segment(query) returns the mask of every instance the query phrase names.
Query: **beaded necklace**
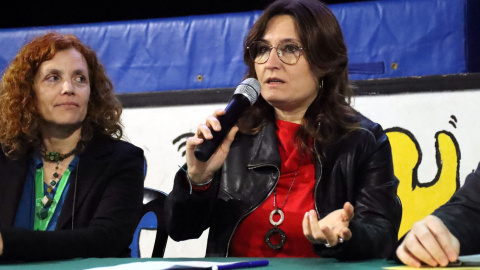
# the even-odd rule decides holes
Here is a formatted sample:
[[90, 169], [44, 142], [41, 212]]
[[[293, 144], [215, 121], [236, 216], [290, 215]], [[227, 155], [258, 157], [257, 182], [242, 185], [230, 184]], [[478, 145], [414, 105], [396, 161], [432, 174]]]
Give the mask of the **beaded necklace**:
[[57, 164], [67, 158], [74, 154], [76, 150], [76, 148], [74, 149], [68, 153], [64, 154], [61, 154], [57, 152], [52, 152], [44, 150], [41, 150], [42, 156], [43, 159], [49, 162], [56, 162]]
[[[35, 229], [45, 230], [51, 217], [53, 212], [55, 211], [56, 205], [62, 193], [70, 173], [68, 166], [60, 180], [58, 170], [60, 162], [73, 155], [76, 149], [75, 149], [66, 154], [61, 154], [57, 152], [52, 152], [44, 150], [41, 151], [42, 159], [47, 162], [56, 163], [55, 170], [52, 180], [48, 183], [47, 194], [44, 194], [43, 181], [44, 183], [44, 171], [43, 167], [37, 170], [35, 174], [35, 193], [36, 197], [35, 212], [36, 212], [34, 226]], [[61, 181], [61, 185], [57, 188], [57, 192], [53, 195], [55, 188], [60, 181]]]
[[71, 169], [67, 168], [64, 173], [57, 188], [54, 196], [52, 195], [54, 188], [49, 193], [48, 191], [51, 187], [47, 189], [48, 194], [46, 196], [43, 190], [44, 190], [44, 172], [43, 167], [36, 170], [35, 177], [35, 198], [36, 196], [35, 205], [34, 230], [40, 230], [45, 231], [51, 219], [64, 190], [68, 179], [70, 175], [70, 170]]
[[[76, 149], [73, 149], [73, 150], [66, 154], [61, 154], [57, 152], [52, 152], [44, 150], [40, 151], [42, 152], [42, 159], [48, 162], [56, 163], [55, 171], [53, 174], [53, 178], [49, 183], [49, 187], [47, 190], [48, 193], [51, 193], [56, 184], [58, 183], [59, 179], [58, 180], [59, 175], [57, 171], [58, 171], [60, 162], [74, 154]], [[46, 196], [44, 200], [49, 201], [44, 204], [50, 203], [48, 196]]]

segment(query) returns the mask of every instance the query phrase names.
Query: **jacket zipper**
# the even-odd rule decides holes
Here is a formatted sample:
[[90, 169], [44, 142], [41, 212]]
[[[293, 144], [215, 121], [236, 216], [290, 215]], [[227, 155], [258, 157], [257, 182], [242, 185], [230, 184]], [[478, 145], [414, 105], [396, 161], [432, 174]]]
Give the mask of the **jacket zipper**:
[[320, 156], [317, 151], [316, 144], [316, 140], [314, 140], [314, 147], [315, 153], [319, 163], [320, 170], [318, 179], [315, 184], [314, 189], [314, 204], [315, 210], [317, 214], [318, 218], [321, 218], [318, 210], [317, 203], [317, 190], [322, 177], [323, 171], [323, 164], [322, 164]]
[[228, 257], [229, 251], [229, 247], [234, 233], [240, 222], [247, 216], [254, 211], [262, 204], [266, 201], [266, 200], [271, 194], [273, 190], [278, 183], [278, 180], [280, 176], [280, 171], [277, 166], [276, 166], [269, 164], [261, 164], [255, 166], [249, 167], [249, 169], [253, 169], [266, 166], [272, 166], [276, 168], [278, 173], [278, 178], [277, 176], [276, 182], [273, 189], [271, 189], [267, 195], [257, 206], [253, 208], [242, 216], [237, 222], [229, 238], [229, 240], [227, 244], [226, 257]]

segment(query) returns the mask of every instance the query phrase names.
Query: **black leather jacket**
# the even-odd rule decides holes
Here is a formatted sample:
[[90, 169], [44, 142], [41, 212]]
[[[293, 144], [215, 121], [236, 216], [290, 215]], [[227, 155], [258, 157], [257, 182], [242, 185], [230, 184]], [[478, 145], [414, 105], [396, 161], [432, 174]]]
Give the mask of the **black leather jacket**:
[[[380, 125], [360, 116], [360, 129], [346, 134], [335, 143], [329, 147], [324, 158], [318, 155], [315, 166], [317, 180], [313, 191], [316, 210], [320, 218], [342, 207], [347, 200], [354, 206], [354, 216], [349, 225], [353, 235], [350, 240], [331, 248], [327, 248], [322, 245], [313, 245], [314, 251], [322, 257], [334, 257], [341, 260], [348, 260], [387, 257], [395, 247], [401, 216], [401, 204], [396, 194], [398, 182], [393, 173], [393, 165], [390, 145], [387, 137]], [[216, 174], [210, 187], [204, 191], [190, 193], [190, 187], [183, 170], [179, 170], [175, 178], [174, 188], [167, 198], [166, 209], [167, 229], [171, 238], [177, 241], [198, 238], [206, 228], [210, 228], [206, 256], [228, 256], [230, 241], [239, 223], [259, 206], [271, 193], [279, 178], [281, 163], [275, 130], [275, 123], [269, 123], [256, 135], [238, 134], [232, 144], [229, 155], [223, 166]]]

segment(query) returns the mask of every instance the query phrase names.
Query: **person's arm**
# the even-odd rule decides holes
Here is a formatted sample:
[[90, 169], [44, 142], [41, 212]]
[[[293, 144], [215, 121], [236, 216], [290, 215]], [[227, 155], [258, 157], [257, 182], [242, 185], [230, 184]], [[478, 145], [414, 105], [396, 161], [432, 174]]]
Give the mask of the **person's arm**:
[[433, 212], [432, 215], [439, 217], [453, 235], [457, 238], [460, 243], [460, 255], [468, 255], [480, 253], [480, 197], [480, 164], [479, 162], [477, 169], [466, 177], [465, 181], [462, 187], [458, 190], [454, 194], [447, 203], [443, 205]]
[[459, 255], [465, 255], [478, 254], [480, 251], [480, 225], [480, 196], [480, 162], [478, 168], [467, 176], [464, 184], [452, 197], [448, 202], [437, 209], [429, 216], [413, 225], [411, 231], [403, 237], [396, 251], [397, 258], [402, 262], [410, 266], [418, 267], [423, 263], [433, 266], [439, 265], [444, 266], [450, 261], [455, 261]]
[[[220, 169], [226, 159], [238, 128], [236, 126], [232, 128], [225, 139], [216, 151], [208, 161], [204, 162], [198, 161], [194, 155], [194, 151], [197, 146], [202, 143], [204, 138], [209, 139], [213, 138], [209, 127], [217, 131], [221, 130], [220, 123], [217, 118], [226, 112], [222, 109], [217, 109], [212, 116], [207, 117], [206, 123], [200, 124], [195, 135], [187, 139], [186, 152], [186, 165], [181, 168], [177, 173], [174, 180], [174, 187], [167, 197], [165, 205], [165, 216], [167, 232], [173, 240], [178, 241], [200, 237], [204, 230], [209, 227], [209, 222], [214, 210], [214, 204], [218, 189], [220, 174]], [[210, 182], [208, 188], [205, 189], [193, 188], [192, 185], [201, 185]]]
[[314, 251], [322, 257], [334, 257], [340, 260], [353, 260], [377, 258], [386, 258], [392, 254], [396, 246], [401, 217], [401, 206], [397, 194], [398, 181], [394, 175], [391, 149], [388, 138], [380, 126], [376, 125], [371, 132], [361, 131], [358, 140], [364, 143], [341, 146], [353, 148], [356, 152], [355, 168], [353, 172], [355, 179], [352, 204], [354, 208], [354, 214], [348, 225], [351, 235], [351, 239], [333, 247], [326, 247], [322, 244], [314, 244]]
[[399, 259], [404, 263], [412, 267], [420, 267], [423, 262], [433, 267], [438, 266], [446, 266], [449, 262], [453, 262], [458, 259], [460, 248], [460, 244], [458, 240], [448, 229], [438, 217], [431, 215], [414, 224], [410, 232], [408, 232], [404, 239], [397, 249], [396, 253]]

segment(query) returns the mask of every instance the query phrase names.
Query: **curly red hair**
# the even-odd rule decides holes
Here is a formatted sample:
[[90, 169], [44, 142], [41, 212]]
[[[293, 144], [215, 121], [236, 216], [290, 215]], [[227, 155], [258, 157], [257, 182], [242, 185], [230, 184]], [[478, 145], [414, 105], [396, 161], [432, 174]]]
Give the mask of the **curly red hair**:
[[63, 35], [55, 32], [51, 32], [34, 39], [21, 49], [3, 75], [0, 86], [0, 143], [5, 154], [9, 156], [23, 155], [31, 149], [40, 147], [42, 138], [40, 133], [38, 124], [41, 117], [36, 106], [35, 92], [33, 88], [34, 78], [41, 64], [53, 58], [57, 52], [73, 48], [82, 54], [86, 61], [88, 66], [90, 86], [91, 90], [86, 117], [82, 125], [82, 135], [77, 150], [82, 150], [85, 144], [96, 134], [103, 134], [116, 139], [121, 139], [123, 131], [120, 121], [122, 110], [121, 103], [114, 94], [113, 84], [107, 76], [103, 65], [99, 60], [95, 51], [83, 44], [75, 35]]

